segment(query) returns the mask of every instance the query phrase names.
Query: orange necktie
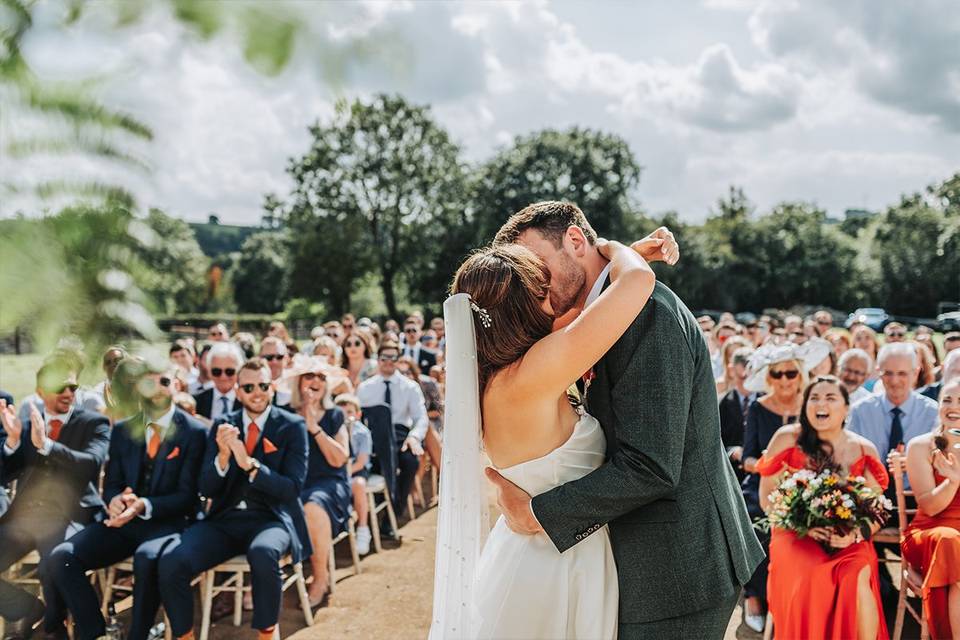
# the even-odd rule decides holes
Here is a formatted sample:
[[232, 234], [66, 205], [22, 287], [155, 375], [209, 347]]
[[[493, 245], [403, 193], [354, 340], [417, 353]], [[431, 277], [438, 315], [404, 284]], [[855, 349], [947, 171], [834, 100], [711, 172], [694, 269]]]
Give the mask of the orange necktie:
[[251, 422], [248, 428], [245, 443], [246, 450], [248, 455], [252, 455], [259, 437], [260, 430], [255, 422]]
[[61, 430], [63, 423], [60, 419], [54, 419], [49, 422], [50, 432], [49, 436], [53, 441], [58, 441]]
[[152, 434], [147, 446], [147, 455], [151, 460], [155, 458], [159, 450], [161, 443], [160, 430], [160, 426], [156, 424], [150, 424]]

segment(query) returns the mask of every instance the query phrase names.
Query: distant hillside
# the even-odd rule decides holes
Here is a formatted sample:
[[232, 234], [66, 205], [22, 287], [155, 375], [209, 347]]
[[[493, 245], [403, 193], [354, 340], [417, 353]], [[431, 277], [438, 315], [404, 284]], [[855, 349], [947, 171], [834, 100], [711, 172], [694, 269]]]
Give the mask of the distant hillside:
[[213, 215], [207, 223], [188, 223], [193, 231], [197, 241], [205, 255], [211, 258], [240, 250], [242, 244], [248, 236], [263, 230], [261, 227], [220, 224]]

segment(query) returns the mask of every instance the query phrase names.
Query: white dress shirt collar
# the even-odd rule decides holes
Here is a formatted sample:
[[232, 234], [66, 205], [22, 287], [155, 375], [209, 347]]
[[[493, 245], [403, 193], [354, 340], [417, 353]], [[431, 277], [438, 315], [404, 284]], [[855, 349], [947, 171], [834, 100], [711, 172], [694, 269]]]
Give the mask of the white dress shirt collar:
[[172, 403], [168, 411], [156, 419], [148, 420], [148, 426], [157, 425], [161, 428], [161, 436], [167, 431], [172, 421], [176, 408], [175, 404]]
[[608, 278], [611, 268], [611, 264], [608, 262], [594, 283], [589, 293], [585, 302], [585, 307], [593, 303], [600, 295], [607, 278]]
[[251, 423], [255, 423], [261, 435], [263, 432], [265, 423], [269, 417], [271, 409], [269, 405], [266, 410], [255, 419], [251, 418], [245, 409], [242, 412], [242, 419], [244, 434], [246, 434], [248, 428]]

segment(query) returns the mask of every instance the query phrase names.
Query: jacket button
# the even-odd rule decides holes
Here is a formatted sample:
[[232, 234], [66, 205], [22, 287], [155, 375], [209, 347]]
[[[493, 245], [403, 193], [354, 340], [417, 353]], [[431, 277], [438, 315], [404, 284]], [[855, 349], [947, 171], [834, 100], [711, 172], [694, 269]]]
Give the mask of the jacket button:
[[581, 534], [577, 534], [576, 537], [577, 540], [581, 540], [582, 539], [582, 535]]

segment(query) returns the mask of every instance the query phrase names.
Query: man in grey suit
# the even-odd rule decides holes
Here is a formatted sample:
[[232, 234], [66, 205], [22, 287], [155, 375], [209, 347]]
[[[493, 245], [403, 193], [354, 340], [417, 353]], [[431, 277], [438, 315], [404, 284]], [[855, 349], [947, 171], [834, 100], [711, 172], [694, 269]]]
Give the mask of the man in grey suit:
[[[607, 461], [591, 474], [533, 498], [490, 469], [486, 474], [498, 487], [500, 505], [511, 529], [519, 533], [546, 533], [561, 553], [608, 524], [620, 585], [619, 638], [722, 638], [742, 588], [763, 556], [721, 441], [717, 400], [708, 349], [696, 320], [678, 297], [659, 282], [651, 298], [626, 333], [584, 377], [587, 409], [602, 424], [607, 440]], [[546, 202], [530, 205], [507, 220], [494, 242], [516, 242], [528, 247], [543, 259], [551, 273], [550, 301], [558, 317], [556, 329], [570, 323], [608, 284], [607, 263], [595, 249], [596, 235], [579, 208], [570, 203]], [[676, 251], [670, 233], [664, 229], [635, 246], [646, 258], [654, 254], [673, 263], [677, 256], [660, 253]], [[571, 251], [563, 241], [566, 234], [583, 234], [582, 250]]]

